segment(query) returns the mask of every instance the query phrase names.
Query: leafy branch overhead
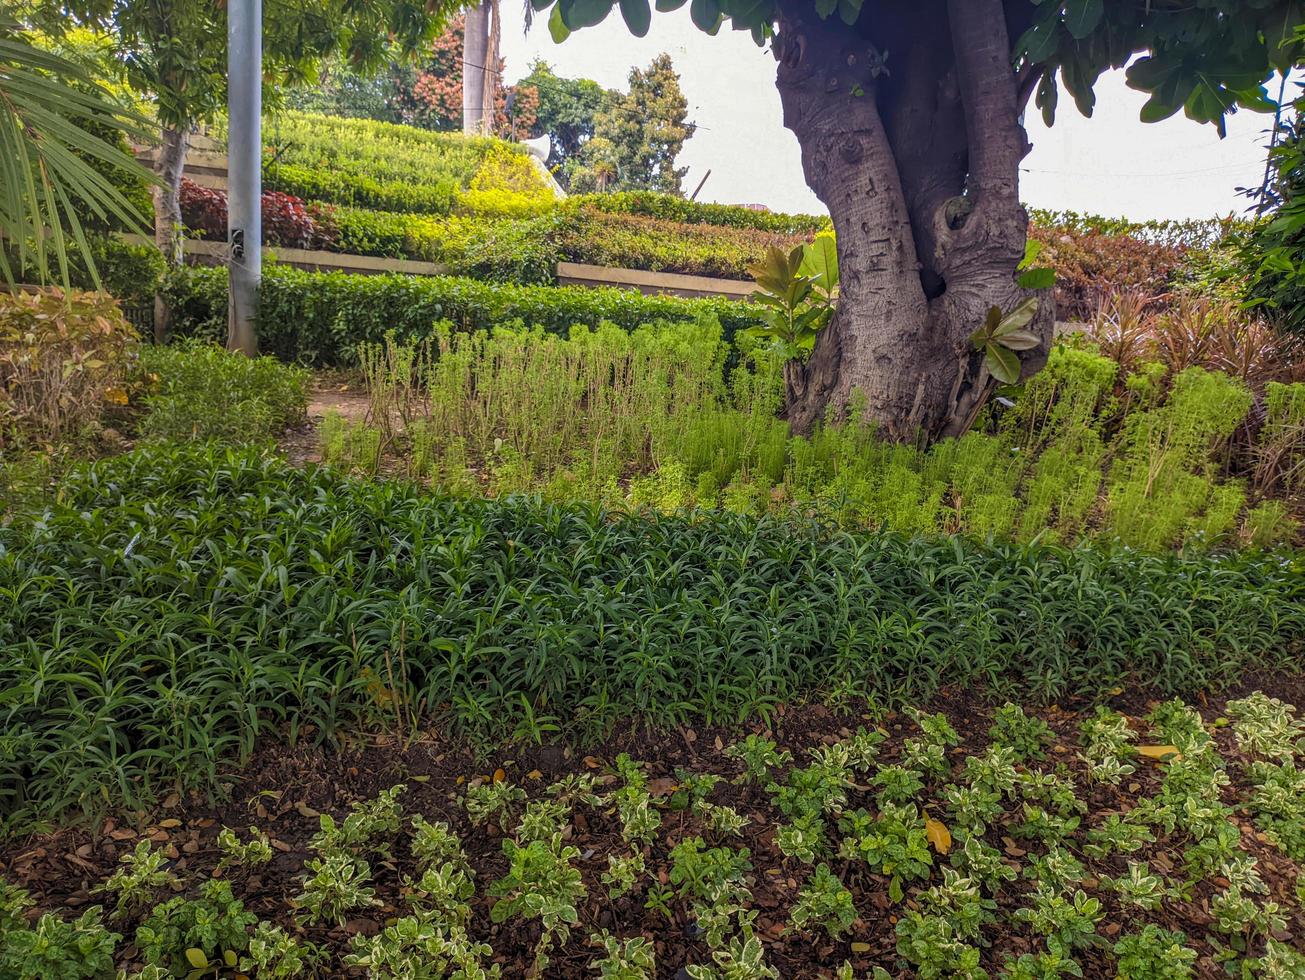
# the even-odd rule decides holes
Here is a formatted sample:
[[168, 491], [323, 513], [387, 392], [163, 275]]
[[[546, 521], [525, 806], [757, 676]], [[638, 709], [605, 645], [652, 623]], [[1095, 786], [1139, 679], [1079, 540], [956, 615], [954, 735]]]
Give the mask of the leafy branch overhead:
[[[1053, 122], [1062, 85], [1085, 115], [1091, 115], [1095, 104], [1094, 86], [1104, 71], [1127, 67], [1128, 85], [1151, 96], [1140, 113], [1143, 121], [1158, 121], [1182, 110], [1192, 120], [1215, 124], [1223, 135], [1225, 114], [1240, 107], [1262, 112], [1274, 109], [1263, 87], [1273, 72], [1288, 70], [1305, 51], [1295, 29], [1305, 21], [1305, 5], [1299, 0], [1238, 0], [1219, 4], [1169, 0], [1008, 0], [1005, 4], [1012, 27], [1013, 57], [1019, 74], [1036, 82], [1036, 102], [1048, 123]], [[727, 22], [733, 29], [749, 31], [759, 46], [774, 35], [780, 11], [778, 0], [654, 0], [657, 12], [671, 12], [689, 3], [691, 19], [699, 29], [714, 36]], [[642, 38], [649, 30], [652, 11], [648, 0], [529, 0], [535, 12], [553, 8], [548, 27], [559, 44], [575, 30], [599, 24], [617, 6], [630, 32]], [[824, 20], [837, 20], [868, 37], [864, 11], [874, 9], [875, 0], [812, 0], [815, 13]]]

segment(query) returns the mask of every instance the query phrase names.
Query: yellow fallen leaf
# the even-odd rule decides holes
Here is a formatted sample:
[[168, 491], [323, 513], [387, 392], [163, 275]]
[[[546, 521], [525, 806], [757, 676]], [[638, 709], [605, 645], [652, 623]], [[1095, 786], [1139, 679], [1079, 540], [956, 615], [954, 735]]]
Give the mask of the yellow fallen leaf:
[[127, 405], [129, 402], [129, 397], [127, 392], [121, 388], [111, 387], [104, 390], [104, 399], [111, 404], [122, 405]]
[[948, 854], [952, 845], [952, 837], [948, 829], [942, 822], [927, 816], [925, 820], [926, 834], [927, 838], [937, 852], [942, 855]]
[[506, 781], [506, 773], [504, 769], [500, 767], [495, 770], [492, 777], [492, 782], [497, 784]]
[[534, 769], [526, 774], [526, 778], [533, 780], [538, 780], [542, 778], [542, 772], [537, 769]]
[[1174, 745], [1138, 745], [1137, 750], [1140, 755], [1157, 761], [1162, 760], [1175, 761], [1183, 757]]
[[868, 953], [871, 949], [870, 944], [863, 942], [852, 942], [850, 945], [851, 952], [856, 953]]

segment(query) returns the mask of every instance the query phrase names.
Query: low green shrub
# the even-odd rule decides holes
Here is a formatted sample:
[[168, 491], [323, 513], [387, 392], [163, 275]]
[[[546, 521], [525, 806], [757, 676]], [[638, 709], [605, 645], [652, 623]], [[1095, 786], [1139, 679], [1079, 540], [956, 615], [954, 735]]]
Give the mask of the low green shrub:
[[1039, 698], [1100, 695], [1124, 683], [1159, 698], [1230, 682], [1246, 670], [1297, 664], [1305, 637], [1305, 568], [1278, 555], [1160, 556], [1083, 545], [1072, 549], [836, 532], [816, 524], [731, 515], [618, 518], [595, 507], [433, 497], [408, 483], [346, 479], [321, 468], [303, 470], [254, 450], [159, 445], [84, 468], [62, 480], [58, 501], [0, 528], [0, 593], [10, 598], [0, 625], [0, 688], [11, 693], [0, 727], [0, 813], [50, 816], [68, 808], [95, 809], [108, 795], [133, 806], [160, 786], [207, 786], [273, 729], [330, 738], [342, 730], [422, 718], [475, 737], [499, 739], [518, 724], [590, 739], [618, 722], [737, 724], [787, 700], [837, 692], [889, 701], [926, 698], [941, 685], [977, 686]]
[[443, 215], [450, 213], [459, 184], [452, 177], [416, 184], [403, 180], [380, 180], [363, 173], [351, 173], [284, 162], [266, 163], [263, 169], [264, 186], [269, 190], [280, 191], [307, 200], [353, 207], [418, 214]]
[[[431, 336], [435, 323], [448, 319], [459, 330], [485, 329], [515, 320], [563, 334], [576, 324], [614, 323], [627, 329], [657, 321], [685, 322], [711, 316], [719, 321], [726, 339], [757, 322], [755, 309], [749, 304], [721, 299], [688, 299], [646, 296], [627, 290], [494, 284], [465, 278], [314, 273], [269, 264], [262, 278], [259, 335], [262, 350], [287, 360], [319, 365], [352, 364], [360, 341], [379, 342], [392, 330], [401, 341]], [[227, 280], [225, 268], [188, 267], [171, 275], [165, 288], [173, 309], [175, 334], [225, 341], [227, 326]]]
[[810, 236], [833, 227], [828, 216], [778, 213], [741, 206], [691, 201], [683, 197], [649, 191], [627, 191], [613, 193], [577, 195], [569, 199], [585, 207], [608, 213], [640, 215], [681, 223], [737, 228], [748, 228], [788, 235]]
[[[302, 151], [291, 147], [264, 166], [264, 183], [267, 190], [281, 191], [306, 200], [393, 213], [441, 216], [456, 213], [484, 219], [507, 219], [535, 216], [554, 207], [555, 200], [551, 189], [523, 151], [498, 141], [467, 140], [476, 162], [474, 170], [457, 166], [448, 176], [416, 175], [423, 162], [420, 158], [405, 165], [388, 157], [394, 173], [404, 172], [409, 175], [389, 180], [377, 175], [387, 171], [352, 163], [314, 166], [286, 161], [303, 158]], [[443, 133], [443, 139], [458, 139]]]
[[256, 442], [277, 437], [289, 426], [304, 421], [311, 372], [267, 356], [250, 358], [198, 340], [172, 346], [142, 348], [140, 365], [152, 378], [152, 389], [145, 399], [146, 413], [140, 422], [140, 432], [145, 438], [186, 440], [214, 438], [236, 443]]
[[559, 256], [564, 260], [589, 264], [736, 279], [751, 279], [747, 269], [762, 259], [768, 248], [778, 247], [787, 252], [811, 236], [785, 234], [744, 227], [725, 227], [683, 223], [635, 214], [606, 213], [588, 207], [568, 205], [556, 231]]
[[447, 222], [439, 218], [426, 215], [337, 207], [323, 212], [320, 221], [331, 235], [329, 250], [352, 254], [432, 261], [440, 261], [443, 256], [442, 242]]
[[[266, 120], [263, 136], [271, 148], [267, 162], [301, 166], [379, 181], [426, 186], [452, 181], [456, 187], [467, 187], [493, 147], [506, 146], [501, 140], [473, 137], [369, 120], [284, 111]], [[512, 152], [525, 153], [524, 149], [514, 148]]]

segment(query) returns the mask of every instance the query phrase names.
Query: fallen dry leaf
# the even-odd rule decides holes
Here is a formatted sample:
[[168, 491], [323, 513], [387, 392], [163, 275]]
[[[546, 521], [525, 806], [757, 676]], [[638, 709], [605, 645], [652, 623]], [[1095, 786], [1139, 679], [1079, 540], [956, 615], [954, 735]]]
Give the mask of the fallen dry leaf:
[[1168, 761], [1177, 761], [1183, 757], [1174, 745], [1139, 745], [1136, 750], [1141, 756], [1157, 761], [1163, 760]]
[[659, 777], [648, 781], [646, 789], [649, 795], [654, 798], [661, 798], [669, 795], [677, 789], [678, 785], [674, 779], [669, 777]]
[[925, 817], [926, 837], [932, 845], [937, 853], [944, 855], [948, 854], [952, 845], [952, 836], [949, 830], [942, 822], [930, 817]]

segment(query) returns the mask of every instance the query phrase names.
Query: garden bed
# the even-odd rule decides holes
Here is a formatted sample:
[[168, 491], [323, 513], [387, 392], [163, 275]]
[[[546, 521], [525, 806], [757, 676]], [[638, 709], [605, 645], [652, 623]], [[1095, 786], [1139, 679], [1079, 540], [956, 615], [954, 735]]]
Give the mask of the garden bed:
[[[92, 904], [129, 906], [109, 927], [126, 937], [114, 947], [118, 966], [137, 967], [145, 955], [184, 967], [188, 948], [216, 964], [226, 951], [246, 959], [253, 917], [285, 931], [253, 933], [318, 951], [318, 975], [365, 975], [344, 965], [347, 954], [389, 963], [430, 966], [459, 925], [483, 949], [473, 959], [510, 977], [529, 975], [543, 931], [532, 900], [558, 914], [545, 952], [549, 977], [597, 976], [605, 951], [591, 939], [607, 930], [627, 953], [627, 977], [672, 977], [716, 959], [721, 972], [686, 974], [700, 977], [929, 976], [1048, 976], [1219, 977], [1229, 967], [1257, 977], [1299, 977], [1305, 931], [1305, 821], [1300, 769], [1302, 723], [1268, 698], [1201, 700], [1200, 714], [1128, 695], [1115, 700], [1121, 715], [1068, 704], [1025, 714], [976, 702], [972, 693], [951, 688], [919, 712], [896, 714], [864, 704], [844, 715], [816, 706], [778, 709], [772, 725], [739, 730], [681, 727], [661, 735], [629, 729], [587, 752], [523, 745], [476, 757], [429, 733], [408, 744], [389, 736], [357, 742], [338, 755], [268, 746], [230, 786], [230, 800], [217, 806], [173, 793], [161, 808], [23, 840], [0, 852], [0, 876], [30, 891], [39, 911], [81, 914]], [[164, 942], [136, 932], [167, 895], [193, 897], [226, 881], [248, 914], [222, 944], [179, 932]], [[108, 892], [94, 890], [142, 846], [177, 883]], [[332, 857], [361, 875], [374, 895], [304, 886], [305, 862]], [[250, 851], [235, 861], [217, 837], [225, 824], [244, 842], [266, 838], [265, 864]], [[1237, 695], [1260, 683], [1299, 703], [1305, 696], [1301, 678], [1255, 677]], [[628, 943], [641, 937], [656, 963], [641, 965]], [[736, 954], [761, 958], [734, 972], [724, 969]], [[522, 848], [516, 867], [528, 883], [511, 880], [508, 854]], [[450, 830], [451, 838], [412, 822], [417, 817]], [[315, 915], [318, 898], [341, 906]], [[253, 976], [278, 976], [266, 960]], [[365, 816], [343, 820], [359, 803]]]

